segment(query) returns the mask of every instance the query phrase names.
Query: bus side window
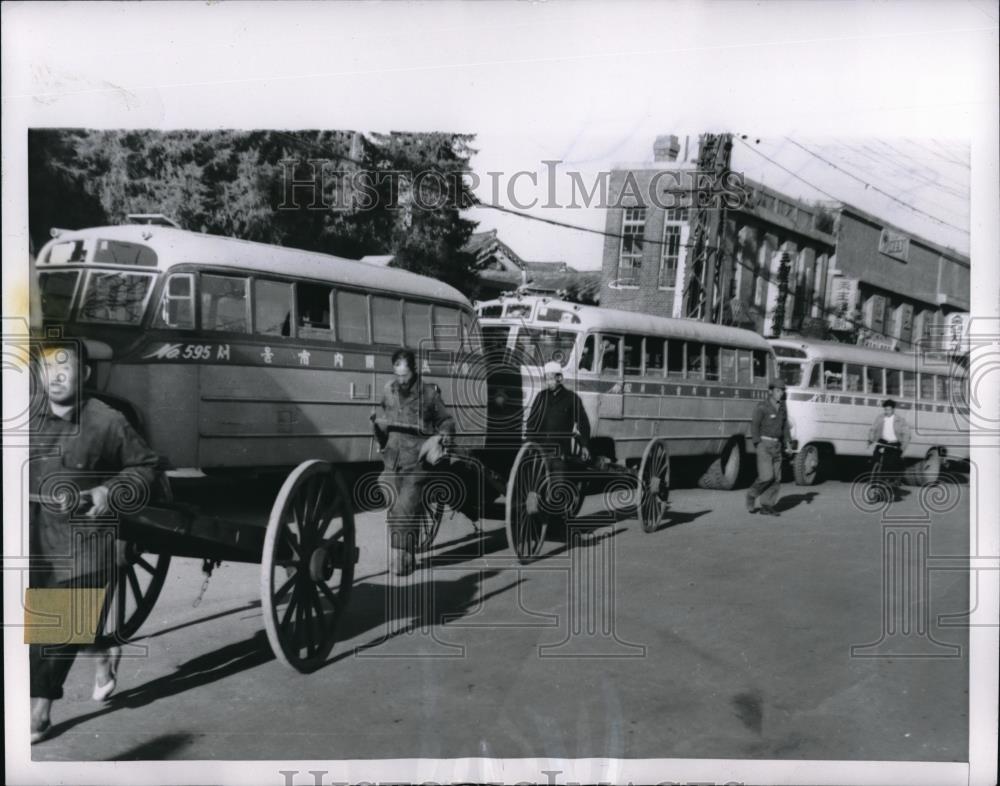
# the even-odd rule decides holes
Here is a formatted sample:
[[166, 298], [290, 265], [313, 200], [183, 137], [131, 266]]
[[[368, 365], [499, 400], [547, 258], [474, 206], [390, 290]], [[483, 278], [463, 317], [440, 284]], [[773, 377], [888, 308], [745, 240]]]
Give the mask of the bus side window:
[[686, 374], [687, 378], [702, 379], [704, 367], [703, 364], [703, 345], [698, 342], [686, 342]]
[[463, 345], [463, 350], [467, 352], [482, 352], [482, 338], [477, 320], [471, 315], [463, 311], [460, 314]]
[[722, 348], [720, 359], [720, 380], [725, 383], [731, 384], [736, 382], [736, 365], [735, 350], [728, 348]]
[[404, 322], [405, 346], [415, 349], [425, 345], [431, 338], [431, 321], [430, 304], [426, 303], [414, 302], [407, 300], [404, 304]]
[[643, 352], [642, 345], [643, 337], [634, 335], [626, 335], [624, 340], [625, 342], [625, 374], [636, 376], [641, 375], [642, 371], [642, 358]]
[[885, 392], [888, 396], [901, 396], [901, 372], [897, 369], [885, 369], [885, 379], [886, 383]]
[[752, 384], [751, 363], [751, 351], [747, 350], [737, 350], [737, 363], [738, 383], [745, 385]]
[[595, 335], [588, 335], [585, 340], [578, 365], [579, 370], [593, 371], [595, 338]]
[[248, 304], [248, 290], [249, 280], [244, 277], [224, 276], [204, 273], [201, 277], [201, 329], [249, 333]]
[[291, 336], [291, 317], [292, 287], [290, 283], [262, 280], [255, 280], [253, 305], [254, 319], [254, 332], [258, 334], [280, 336]]
[[863, 367], [856, 364], [848, 364], [846, 371], [846, 385], [845, 390], [849, 392], [861, 392], [863, 389]]
[[916, 399], [916, 373], [912, 371], [904, 371], [902, 373], [902, 396], [904, 400], [913, 401]]
[[768, 353], [763, 350], [753, 350], [753, 376], [755, 381], [758, 380], [766, 381], [768, 378], [767, 357]]
[[838, 361], [824, 361], [823, 366], [824, 389], [839, 391], [843, 389], [843, 363]]
[[403, 343], [402, 308], [402, 303], [401, 299], [382, 296], [372, 296], [371, 303], [373, 334], [373, 343], [386, 344], [398, 347]]
[[808, 378], [807, 386], [814, 389], [822, 387], [821, 382], [821, 370], [822, 364], [819, 362], [815, 362], [810, 367]]
[[880, 368], [866, 367], [865, 371], [866, 377], [866, 392], [872, 394], [882, 394], [885, 392], [884, 383], [884, 370]]
[[684, 342], [674, 339], [668, 340], [667, 347], [667, 376], [673, 378], [684, 378], [684, 371], [685, 367], [684, 356]]
[[618, 376], [620, 370], [621, 338], [616, 336], [601, 336], [601, 374], [608, 376]]
[[719, 363], [720, 347], [709, 344], [705, 346], [705, 379], [712, 381], [717, 381], [720, 379], [719, 370]]
[[297, 321], [297, 335], [302, 338], [314, 338], [332, 340], [332, 324], [331, 313], [332, 287], [302, 282], [297, 282], [296, 287]]
[[949, 376], [937, 376], [937, 386], [936, 390], [937, 394], [937, 399], [940, 401], [949, 402], [950, 380]]
[[154, 326], [184, 329], [194, 329], [194, 297], [193, 274], [189, 273], [175, 273], [168, 278], [164, 287], [160, 305], [155, 317]]
[[437, 305], [433, 305], [433, 324], [434, 344], [437, 349], [457, 349], [459, 344], [458, 309]]
[[336, 328], [338, 340], [351, 343], [370, 343], [369, 326], [368, 299], [366, 295], [356, 292], [337, 290], [336, 295]]
[[655, 376], [663, 376], [664, 372], [664, 338], [646, 336], [644, 340], [644, 365], [646, 375]]
[[925, 373], [920, 373], [919, 380], [919, 384], [920, 400], [933, 400], [935, 393], [935, 379], [934, 375]]

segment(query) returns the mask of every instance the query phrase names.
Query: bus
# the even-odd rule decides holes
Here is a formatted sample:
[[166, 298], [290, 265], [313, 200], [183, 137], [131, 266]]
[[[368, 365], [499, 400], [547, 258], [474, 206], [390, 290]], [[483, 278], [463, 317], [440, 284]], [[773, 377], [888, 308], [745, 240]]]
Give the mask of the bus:
[[53, 238], [41, 249], [35, 264], [43, 324], [58, 327], [66, 337], [86, 339], [92, 359], [94, 393], [123, 412], [169, 462], [169, 474], [197, 477], [215, 471], [289, 467], [316, 456], [339, 465], [380, 461], [368, 418], [391, 374], [391, 353], [404, 346], [418, 351], [424, 380], [436, 383], [457, 420], [466, 448], [481, 447], [487, 392], [481, 369], [479, 333], [471, 303], [453, 287], [420, 275], [333, 256], [183, 230], [176, 227], [146, 224], [52, 231]]
[[902, 459], [908, 462], [907, 477], [913, 483], [931, 483], [937, 480], [944, 462], [968, 460], [970, 454], [968, 424], [968, 376], [963, 366], [923, 353], [879, 350], [840, 343], [787, 338], [771, 339], [780, 375], [788, 385], [787, 404], [796, 449], [793, 465], [795, 480], [799, 485], [813, 485], [832, 470], [836, 459], [871, 456], [867, 440], [869, 430], [885, 399], [892, 399], [911, 427], [913, 437]]
[[501, 371], [490, 375], [491, 396], [502, 386], [505, 397], [515, 399], [524, 418], [543, 383], [542, 365], [553, 359], [562, 365], [567, 383], [580, 395], [591, 424], [591, 453], [631, 466], [638, 463], [649, 440], [659, 436], [668, 443], [671, 458], [704, 459], [707, 466], [698, 483], [705, 488], [732, 489], [740, 479], [747, 454], [754, 451], [749, 439], [750, 424], [756, 404], [765, 397], [774, 372], [774, 357], [767, 340], [752, 331], [689, 320], [675, 319], [572, 303], [549, 296], [521, 293], [475, 304], [488, 357], [505, 356]]

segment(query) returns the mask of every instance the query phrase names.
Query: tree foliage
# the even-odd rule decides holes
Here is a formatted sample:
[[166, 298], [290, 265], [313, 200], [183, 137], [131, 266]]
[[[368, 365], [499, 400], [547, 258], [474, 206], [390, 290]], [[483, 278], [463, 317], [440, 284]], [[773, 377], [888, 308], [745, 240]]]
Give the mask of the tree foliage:
[[[473, 199], [463, 176], [469, 172], [472, 136], [450, 133], [365, 135], [342, 131], [89, 131], [53, 129], [29, 133], [29, 229], [36, 249], [46, 241], [51, 227], [75, 228], [123, 223], [129, 213], [163, 213], [187, 229], [356, 258], [367, 254], [394, 255], [394, 265], [448, 282], [471, 296], [476, 294], [472, 260], [462, 249], [476, 225], [459, 214]], [[442, 200], [414, 198], [414, 184], [444, 192]]]

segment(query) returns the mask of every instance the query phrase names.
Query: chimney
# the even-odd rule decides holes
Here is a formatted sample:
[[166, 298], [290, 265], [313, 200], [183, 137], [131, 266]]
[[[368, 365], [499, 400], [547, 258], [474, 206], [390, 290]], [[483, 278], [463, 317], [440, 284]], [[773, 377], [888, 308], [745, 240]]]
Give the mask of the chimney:
[[658, 162], [667, 161], [676, 161], [681, 149], [680, 141], [678, 135], [661, 135], [656, 138], [653, 147], [654, 161]]

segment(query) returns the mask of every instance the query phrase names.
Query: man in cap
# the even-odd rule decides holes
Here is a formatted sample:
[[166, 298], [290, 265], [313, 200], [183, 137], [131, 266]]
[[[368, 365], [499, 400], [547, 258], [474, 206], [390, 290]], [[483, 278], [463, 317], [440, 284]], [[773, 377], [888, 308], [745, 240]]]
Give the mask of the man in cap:
[[536, 397], [532, 405], [527, 422], [526, 438], [544, 446], [554, 448], [560, 456], [571, 454], [571, 439], [575, 436], [581, 449], [581, 457], [585, 461], [589, 460], [590, 424], [581, 400], [576, 393], [564, 387], [562, 367], [558, 361], [549, 361], [544, 365], [545, 387]]
[[753, 415], [751, 426], [751, 439], [756, 449], [757, 479], [747, 493], [746, 502], [748, 512], [774, 516], [781, 515], [773, 508], [779, 494], [784, 450], [790, 449], [791, 437], [787, 413], [783, 400], [787, 387], [783, 380], [777, 379], [770, 383], [767, 398], [759, 403]]

